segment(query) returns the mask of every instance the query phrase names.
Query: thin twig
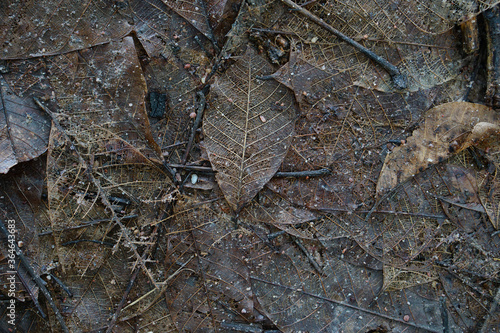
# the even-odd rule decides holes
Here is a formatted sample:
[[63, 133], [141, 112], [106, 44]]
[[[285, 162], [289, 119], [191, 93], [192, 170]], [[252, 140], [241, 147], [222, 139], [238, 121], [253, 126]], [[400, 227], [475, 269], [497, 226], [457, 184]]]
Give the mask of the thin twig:
[[306, 9], [298, 5], [291, 0], [282, 0], [286, 5], [299, 12], [311, 20], [336, 36], [343, 41], [356, 48], [357, 49], [370, 59], [385, 69], [391, 76], [395, 89], [402, 90], [407, 88], [407, 80], [405, 76], [401, 74], [398, 68], [384, 59], [352, 39], [342, 33], [328, 24], [322, 19], [313, 14]]
[[215, 173], [215, 172], [211, 167], [207, 167], [192, 165], [172, 164], [168, 164], [171, 168], [180, 169], [184, 169], [189, 171], [193, 171], [207, 173]]
[[274, 176], [275, 177], [281, 178], [298, 177], [317, 177], [331, 174], [331, 170], [329, 169], [321, 169], [317, 170], [303, 171], [281, 172], [277, 172]]
[[61, 246], [66, 246], [74, 244], [77, 244], [81, 242], [90, 242], [95, 243], [100, 245], [104, 245], [109, 247], [113, 247], [115, 245], [112, 243], [106, 242], [98, 240], [88, 239], [79, 239], [77, 240], [69, 241], [61, 244]]
[[197, 131], [201, 123], [201, 122], [206, 104], [206, 101], [204, 93], [200, 90], [197, 94], [199, 101], [199, 105], [197, 114], [192, 127], [191, 133], [185, 153], [181, 164], [186, 164], [188, 158], [193, 145], [194, 139]]
[[[21, 263], [32, 278], [46, 299], [50, 306], [54, 312], [57, 319], [61, 326], [63, 331], [69, 333], [69, 330], [65, 323], [64, 319], [59, 311], [59, 310], [54, 302], [50, 293], [46, 287], [45, 283], [35, 271], [16, 243], [13, 243], [15, 250], [16, 256], [20, 259]], [[9, 234], [6, 228], [0, 219], [0, 230], [7, 238]]]
[[323, 270], [319, 265], [314, 258], [303, 244], [301, 240], [297, 238], [292, 236], [293, 239], [295, 243], [299, 248], [306, 256], [308, 260], [311, 264], [321, 276], [324, 276], [325, 275]]
[[48, 276], [56, 282], [68, 295], [68, 296], [72, 298], [73, 296], [73, 294], [67, 286], [58, 278], [53, 274], [51, 273], [47, 273], [47, 277]]
[[[112, 220], [110, 219], [100, 219], [96, 220], [93, 220], [85, 222], [79, 225], [69, 227], [62, 229], [50, 230], [39, 233], [38, 236], [43, 236], [52, 234], [54, 232], [63, 232], [76, 229], [84, 228], [101, 223], [105, 222], [109, 222]], [[134, 214], [135, 215], [132, 215], [121, 217], [122, 220], [125, 220], [135, 218], [139, 216]]]

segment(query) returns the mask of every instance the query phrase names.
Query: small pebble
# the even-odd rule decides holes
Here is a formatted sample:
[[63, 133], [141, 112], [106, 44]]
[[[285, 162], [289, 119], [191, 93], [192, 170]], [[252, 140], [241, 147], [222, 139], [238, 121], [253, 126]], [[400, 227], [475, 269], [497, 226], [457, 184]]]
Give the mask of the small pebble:
[[189, 117], [193, 119], [196, 118], [197, 115], [196, 112], [191, 112], [189, 116]]
[[191, 177], [191, 182], [192, 184], [196, 184], [198, 179], [198, 176], [196, 174], [192, 174]]

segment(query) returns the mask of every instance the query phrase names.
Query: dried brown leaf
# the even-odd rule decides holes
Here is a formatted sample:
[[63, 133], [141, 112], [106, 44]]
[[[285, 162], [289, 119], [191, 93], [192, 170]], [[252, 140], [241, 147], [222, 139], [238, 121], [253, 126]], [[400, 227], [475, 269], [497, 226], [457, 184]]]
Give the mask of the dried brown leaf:
[[484, 145], [498, 140], [500, 133], [499, 129], [500, 117], [498, 113], [488, 107], [483, 105], [464, 102], [454, 102], [437, 106], [427, 112], [420, 128], [414, 131], [412, 136], [408, 138], [406, 144], [395, 148], [386, 158], [377, 183], [377, 192], [381, 193], [393, 188], [398, 184], [415, 175], [429, 166], [443, 161], [453, 154], [473, 145], [484, 147]]
[[261, 188], [265, 185], [278, 169], [286, 153], [290, 143], [297, 111], [292, 94], [286, 87], [274, 81], [263, 81], [256, 78], [260, 75], [268, 75], [272, 70], [271, 65], [251, 47], [212, 85], [209, 99], [210, 105], [204, 117], [203, 129], [206, 136], [205, 145], [213, 168], [218, 172], [216, 177], [220, 187], [233, 210], [237, 212], [254, 197]]
[[166, 160], [171, 163], [180, 163], [185, 152], [193, 119], [189, 118], [190, 112], [197, 112], [196, 93], [195, 88], [197, 84], [193, 76], [172, 56], [167, 58], [154, 58], [144, 65], [145, 76], [150, 94], [150, 107], [153, 108], [153, 98], [159, 99], [162, 95], [165, 102], [159, 103], [162, 110], [156, 110], [158, 115], [155, 117], [149, 117], [153, 135], [161, 148]]

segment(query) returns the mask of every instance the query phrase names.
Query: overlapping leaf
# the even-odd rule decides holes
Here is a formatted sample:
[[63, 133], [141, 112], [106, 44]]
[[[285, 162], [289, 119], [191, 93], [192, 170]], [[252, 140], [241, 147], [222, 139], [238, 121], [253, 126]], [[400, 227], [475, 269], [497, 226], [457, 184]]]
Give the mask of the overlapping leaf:
[[217, 172], [217, 181], [231, 207], [237, 212], [254, 197], [257, 193], [269, 180], [278, 169], [287, 151], [293, 132], [293, 127], [297, 112], [291, 92], [284, 86], [274, 81], [261, 81], [258, 76], [270, 74], [272, 68], [269, 63], [252, 48], [248, 47], [247, 51], [215, 82], [211, 89], [209, 108], [205, 114], [203, 129], [206, 136], [205, 144], [212, 166]]
[[[455, 24], [472, 14], [491, 7], [498, 1], [481, 2], [478, 6], [475, 1], [430, 1], [424, 3], [420, 1], [374, 1], [361, 2], [355, 1], [327, 1], [310, 8], [311, 12], [347, 36], [359, 42], [376, 54], [387, 59], [401, 71], [408, 79], [408, 90], [413, 91], [424, 88], [429, 88], [450, 80], [457, 76], [464, 63], [464, 58], [458, 45], [460, 38], [450, 28]], [[334, 62], [337, 70], [342, 71], [351, 68], [351, 79], [355, 84], [372, 89], [384, 91], [393, 91], [390, 75], [383, 69], [372, 63], [356, 49], [343, 42], [299, 13], [283, 19], [283, 27], [299, 36], [303, 48], [311, 48], [317, 59], [327, 60], [321, 54], [321, 50], [334, 49], [335, 55], [330, 60]], [[412, 36], [412, 40], [408, 41], [407, 36]]]
[[40, 98], [52, 96], [52, 91], [48, 85], [48, 81], [43, 75], [44, 62], [37, 60], [27, 60], [25, 61], [12, 61], [3, 63], [5, 72], [0, 77], [0, 173], [7, 173], [10, 168], [19, 162], [23, 162], [38, 157], [46, 151], [50, 128], [50, 121], [47, 115], [37, 107], [33, 100], [34, 96]]
[[26, 58], [47, 55], [53, 55], [86, 48], [108, 42], [113, 39], [123, 37], [133, 29], [126, 15], [122, 15], [122, 11], [127, 11], [127, 1], [115, 1], [89, 0], [84, 2], [45, 0], [43, 1], [3, 1], [0, 13], [0, 42], [1, 48], [0, 59]]

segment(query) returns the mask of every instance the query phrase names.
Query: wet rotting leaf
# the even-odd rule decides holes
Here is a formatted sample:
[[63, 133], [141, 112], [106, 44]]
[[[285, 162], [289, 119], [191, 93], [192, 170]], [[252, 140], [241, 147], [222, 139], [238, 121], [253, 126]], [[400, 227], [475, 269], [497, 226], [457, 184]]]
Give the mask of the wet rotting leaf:
[[58, 0], [22, 1], [3, 1], [0, 16], [0, 59], [8, 59], [25, 58], [46, 55], [53, 55], [86, 48], [106, 43], [114, 39], [121, 38], [131, 31], [132, 27], [127, 18], [126, 13], [127, 8], [118, 8], [117, 3], [126, 4], [126, 1], [112, 1], [92, 0], [86, 1]]
[[280, 166], [290, 144], [297, 111], [292, 93], [288, 88], [272, 80], [263, 81], [256, 78], [270, 73], [273, 69], [266, 59], [249, 46], [244, 54], [213, 84], [209, 97], [209, 106], [205, 114], [203, 129], [206, 136], [205, 145], [212, 166], [217, 172], [216, 179], [227, 200], [235, 212], [239, 212], [271, 178]]

